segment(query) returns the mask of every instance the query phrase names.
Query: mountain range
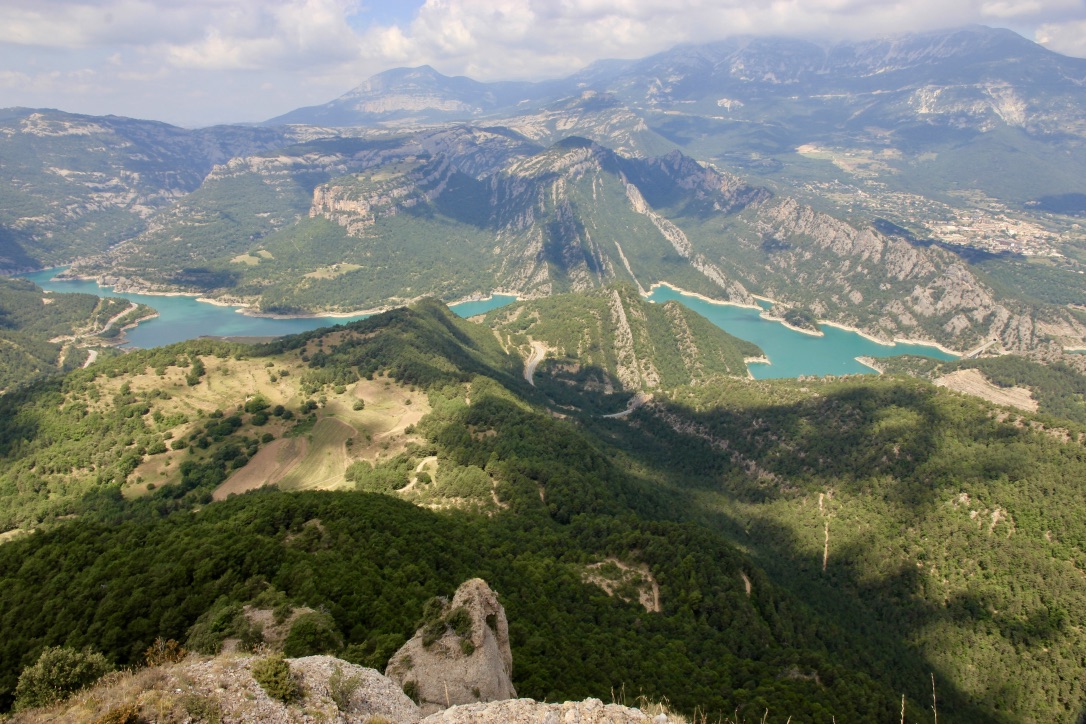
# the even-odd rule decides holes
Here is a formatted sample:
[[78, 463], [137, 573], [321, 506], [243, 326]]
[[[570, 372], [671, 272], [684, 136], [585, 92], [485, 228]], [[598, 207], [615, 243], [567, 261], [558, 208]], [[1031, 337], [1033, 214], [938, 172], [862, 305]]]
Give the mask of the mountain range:
[[752, 303], [754, 296], [770, 297], [807, 315], [863, 329], [881, 338], [916, 337], [963, 350], [995, 338], [1008, 350], [1033, 351], [1084, 344], [1086, 292], [1080, 282], [1086, 249], [1073, 204], [1086, 183], [1084, 144], [1086, 61], [1057, 55], [1008, 31], [971, 28], [828, 46], [792, 39], [744, 38], [674, 49], [642, 60], [600, 62], [566, 79], [537, 83], [481, 83], [424, 68], [388, 70], [327, 105], [301, 109], [261, 126], [184, 130], [150, 122], [10, 108], [1, 119], [6, 182], [0, 219], [5, 271], [75, 262], [70, 274], [93, 276], [120, 289], [196, 292], [273, 314], [372, 308], [433, 293], [448, 300], [500, 290], [535, 296], [626, 280], [644, 288], [665, 281], [726, 301]]
[[[0, 111], [0, 267], [6, 274], [56, 264], [118, 290], [195, 293], [263, 315], [372, 310], [362, 321], [254, 343], [205, 338], [131, 352], [99, 348], [151, 310], [122, 300], [49, 293], [23, 279], [0, 284], [0, 719], [219, 720], [278, 690], [286, 717], [360, 715], [358, 668], [394, 669], [406, 697], [421, 698], [406, 675], [423, 660], [396, 653], [411, 639], [468, 662], [484, 629], [500, 632], [515, 662], [501, 690], [541, 700], [659, 701], [697, 721], [1080, 721], [1086, 711], [1086, 374], [1086, 298], [1084, 61], [1055, 55], [1009, 32], [976, 27], [853, 44], [747, 37], [674, 49], [647, 59], [602, 62], [555, 82], [486, 84], [421, 68], [384, 72], [338, 100], [256, 125], [187, 130], [149, 121], [30, 108]], [[951, 362], [905, 355], [877, 361], [884, 374], [755, 381], [746, 366], [764, 353], [678, 302], [652, 303], [646, 294], [660, 283], [761, 312], [814, 335], [827, 320], [880, 338], [923, 339], [976, 355]], [[465, 622], [447, 597], [473, 578], [486, 579], [501, 604]], [[499, 292], [520, 298], [467, 321], [443, 302]], [[39, 710], [113, 667], [125, 669], [52, 708]], [[247, 653], [278, 647], [295, 662]], [[296, 682], [289, 666], [316, 667]]]

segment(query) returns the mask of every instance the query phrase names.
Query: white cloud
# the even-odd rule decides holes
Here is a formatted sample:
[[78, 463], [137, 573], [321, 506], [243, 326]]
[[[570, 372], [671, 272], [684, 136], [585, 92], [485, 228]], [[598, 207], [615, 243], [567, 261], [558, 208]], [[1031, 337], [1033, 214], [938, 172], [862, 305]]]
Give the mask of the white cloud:
[[684, 42], [703, 42], [738, 34], [818, 35], [825, 37], [854, 37], [965, 24], [982, 20], [981, 0], [947, 4], [944, 0], [913, 0], [909, 2], [886, 2], [882, 0], [772, 0], [768, 2], [732, 0], [427, 0], [411, 24], [372, 29], [365, 44], [370, 48], [396, 48], [396, 57], [411, 56], [418, 63], [431, 63], [445, 72], [464, 73], [484, 79], [517, 77], [538, 78], [571, 72], [594, 60], [606, 57], [639, 57]]
[[1080, 57], [1086, 57], [1086, 19], [1074, 21], [1064, 22], [1056, 24], [1044, 24], [1037, 29], [1034, 37], [1037, 42], [1054, 51], [1065, 54]]
[[[411, 17], [397, 24], [368, 22], [369, 0], [90, 0], [3, 0], [0, 4], [0, 81], [8, 103], [71, 106], [74, 98], [92, 102], [91, 86], [104, 91], [92, 113], [123, 98], [127, 104], [104, 109], [146, 116], [162, 115], [192, 123], [201, 114], [214, 120], [254, 120], [334, 98], [374, 73], [396, 66], [430, 64], [445, 73], [467, 75], [481, 80], [549, 78], [569, 74], [600, 58], [637, 58], [686, 42], [705, 42], [739, 34], [761, 34], [853, 38], [978, 23], [1007, 24], [1060, 52], [1086, 56], [1086, 6], [1079, 0], [675, 0], [415, 0], [417, 11], [384, 12], [378, 17]], [[94, 68], [99, 75], [92, 81], [71, 74], [81, 68]]]

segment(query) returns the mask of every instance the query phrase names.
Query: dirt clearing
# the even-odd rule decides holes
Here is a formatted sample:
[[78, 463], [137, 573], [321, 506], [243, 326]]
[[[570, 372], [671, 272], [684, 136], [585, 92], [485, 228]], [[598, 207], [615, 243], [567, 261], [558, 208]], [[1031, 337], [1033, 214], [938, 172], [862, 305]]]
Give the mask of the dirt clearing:
[[241, 494], [268, 485], [276, 484], [304, 458], [308, 447], [307, 440], [301, 437], [277, 439], [264, 447], [241, 469], [236, 472], [215, 490], [212, 497], [217, 501], [226, 499], [230, 494]]
[[334, 489], [346, 484], [345, 473], [348, 463], [346, 441], [358, 434], [355, 428], [335, 418], [325, 417], [317, 422], [308, 438], [309, 442], [308, 449], [304, 457], [293, 466], [278, 482], [282, 489]]
[[963, 393], [980, 397], [996, 404], [1014, 407], [1025, 411], [1036, 412], [1039, 404], [1032, 398], [1031, 390], [1019, 387], [1007, 388], [998, 387], [992, 383], [978, 369], [963, 369], [940, 377], [935, 380], [934, 384]]

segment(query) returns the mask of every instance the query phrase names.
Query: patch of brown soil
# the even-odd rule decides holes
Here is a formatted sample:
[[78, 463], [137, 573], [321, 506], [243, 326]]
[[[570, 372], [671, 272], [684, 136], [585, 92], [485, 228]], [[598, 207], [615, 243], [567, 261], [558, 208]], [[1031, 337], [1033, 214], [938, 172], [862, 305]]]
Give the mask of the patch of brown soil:
[[999, 405], [1009, 406], [1032, 412], [1037, 412], [1038, 404], [1032, 397], [1030, 390], [1018, 387], [1008, 388], [1002, 388], [995, 385], [988, 380], [979, 369], [963, 369], [940, 377], [935, 380], [934, 384], [959, 392], [979, 397]]
[[602, 562], [587, 566], [581, 580], [599, 587], [610, 596], [618, 596], [626, 600], [631, 600], [622, 594], [622, 589], [632, 585], [637, 591], [637, 601], [646, 611], [657, 613], [661, 611], [659, 585], [646, 564], [630, 564], [612, 557]]
[[266, 445], [242, 468], [221, 484], [213, 493], [213, 501], [225, 500], [230, 494], [241, 494], [268, 485], [275, 484], [285, 476], [306, 454], [308, 446], [304, 437], [278, 439]]

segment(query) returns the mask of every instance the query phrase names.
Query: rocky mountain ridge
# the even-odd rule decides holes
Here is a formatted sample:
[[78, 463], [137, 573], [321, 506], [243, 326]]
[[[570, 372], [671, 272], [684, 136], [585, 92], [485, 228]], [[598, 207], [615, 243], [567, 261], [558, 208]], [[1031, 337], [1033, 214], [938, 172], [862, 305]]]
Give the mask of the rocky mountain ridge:
[[0, 273], [68, 261], [74, 256], [105, 249], [138, 232], [153, 215], [198, 188], [215, 164], [286, 144], [300, 135], [289, 129], [224, 126], [189, 131], [162, 123], [109, 116], [95, 117], [54, 111], [15, 108], [0, 110], [0, 155], [4, 157], [0, 201]]
[[[588, 699], [580, 702], [545, 703], [526, 698], [453, 706], [423, 717], [419, 708], [393, 681], [374, 670], [324, 655], [286, 660], [305, 695], [290, 704], [268, 695], [253, 677], [252, 670], [261, 657], [241, 654], [222, 654], [216, 657], [192, 656], [181, 662], [134, 671], [108, 675], [96, 685], [53, 707], [16, 712], [5, 719], [13, 724], [63, 723], [80, 724], [91, 721], [190, 721], [293, 722], [327, 721], [348, 724], [423, 724], [491, 724], [576, 721], [587, 724], [661, 724], [685, 722], [684, 718], [668, 714], [650, 714], [640, 709]], [[353, 688], [345, 692], [337, 682], [350, 681]]]
[[[610, 97], [646, 110], [672, 109], [683, 115], [726, 116], [759, 122], [769, 102], [820, 106], [824, 119], [808, 116], [808, 131], [828, 132], [846, 117], [851, 125], [898, 117], [988, 129], [998, 122], [1043, 134], [1086, 131], [1086, 110], [1080, 98], [1086, 61], [1058, 55], [1008, 30], [972, 26], [859, 41], [825, 44], [797, 39], [741, 36], [701, 45], [680, 46], [641, 60], [599, 62], [569, 77], [544, 83], [486, 83], [444, 76], [429, 67], [385, 71], [326, 105], [297, 110], [267, 122], [363, 125], [412, 115], [428, 121], [471, 120], [486, 114], [509, 117], [537, 113], [539, 106], [590, 92], [596, 98]], [[1043, 77], [1044, 92], [1032, 87]]]
[[[859, 328], [886, 341], [901, 338], [934, 341], [962, 351], [996, 338], [1005, 350], [1030, 351], [1046, 345], [1051, 330], [1059, 329], [1062, 344], [1076, 344], [1076, 319], [1063, 309], [1040, 312], [998, 295], [952, 253], [850, 223], [673, 151], [660, 157], [630, 158], [587, 139], [570, 137], [544, 149], [508, 130], [465, 126], [404, 137], [317, 141], [290, 151], [237, 159], [212, 170], [202, 189], [153, 221], [149, 232], [108, 258], [76, 266], [72, 273], [142, 278], [148, 285], [249, 299], [268, 310], [319, 309], [334, 297], [338, 309], [373, 308], [391, 299], [438, 293], [454, 298], [502, 289], [529, 297], [589, 289], [625, 280], [644, 290], [661, 281], [734, 303], [751, 305], [756, 294], [807, 310], [818, 318]], [[210, 267], [209, 276], [174, 276], [160, 261], [174, 255], [173, 267]], [[179, 249], [175, 239], [194, 236], [193, 226], [208, 240]], [[378, 279], [386, 286], [348, 284], [353, 279]], [[243, 191], [252, 201], [240, 208], [235, 201]], [[416, 278], [408, 290], [394, 280]], [[433, 264], [444, 253], [446, 265]]]

